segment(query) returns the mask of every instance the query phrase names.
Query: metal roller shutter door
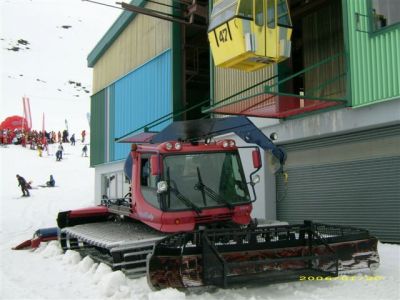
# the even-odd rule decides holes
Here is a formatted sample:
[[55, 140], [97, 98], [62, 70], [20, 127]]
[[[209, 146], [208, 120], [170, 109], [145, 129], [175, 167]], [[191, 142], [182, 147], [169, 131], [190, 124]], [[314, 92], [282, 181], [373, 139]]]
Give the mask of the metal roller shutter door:
[[299, 143], [283, 145], [288, 153], [288, 162], [285, 168], [288, 174], [288, 180], [286, 184], [282, 176], [277, 176], [277, 218], [292, 223], [298, 223], [306, 219], [322, 222], [362, 227], [368, 229], [382, 241], [391, 242], [400, 242], [400, 125]]

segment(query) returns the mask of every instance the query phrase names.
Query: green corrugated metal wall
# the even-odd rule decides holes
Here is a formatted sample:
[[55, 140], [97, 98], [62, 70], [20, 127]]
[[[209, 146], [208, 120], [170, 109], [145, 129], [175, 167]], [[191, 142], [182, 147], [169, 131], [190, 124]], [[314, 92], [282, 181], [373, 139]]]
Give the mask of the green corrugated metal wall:
[[106, 118], [105, 111], [106, 113], [106, 107], [105, 94], [106, 90], [102, 90], [91, 97], [91, 120], [90, 153], [90, 165], [94, 166], [105, 162], [106, 158], [106, 146], [105, 148], [106, 142], [105, 136], [106, 130], [106, 126], [105, 122]]
[[398, 150], [400, 146], [400, 125], [388, 127], [333, 137], [284, 145], [288, 153], [288, 161], [285, 168], [289, 174], [287, 184], [281, 176], [277, 176], [277, 216], [279, 220], [298, 223], [306, 219], [327, 223], [355, 226], [368, 229], [382, 241], [391, 242], [400, 242], [400, 154]]
[[352, 106], [354, 107], [366, 105], [381, 101], [400, 97], [400, 56], [399, 52], [400, 46], [400, 24], [374, 33], [370, 33], [370, 28], [369, 11], [371, 8], [369, 0], [343, 0], [344, 11], [347, 12], [349, 56], [351, 76]]

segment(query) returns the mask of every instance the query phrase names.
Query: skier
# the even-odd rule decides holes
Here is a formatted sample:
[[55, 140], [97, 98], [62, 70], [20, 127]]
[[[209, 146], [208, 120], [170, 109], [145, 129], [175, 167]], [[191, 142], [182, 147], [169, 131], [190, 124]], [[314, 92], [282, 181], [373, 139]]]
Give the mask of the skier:
[[63, 130], [62, 135], [62, 142], [65, 143], [69, 143], [69, 137], [68, 139], [69, 135], [68, 130]]
[[87, 152], [88, 148], [87, 145], [83, 145], [85, 146], [82, 148], [82, 155], [80, 156], [84, 156], [87, 157]]
[[3, 144], [7, 145], [8, 143], [8, 132], [6, 128], [3, 132]]
[[49, 187], [54, 187], [55, 185], [55, 181], [52, 174], [51, 176], [50, 174], [50, 177], [49, 181], [46, 182], [46, 186]]
[[29, 190], [28, 192], [28, 187], [27, 187], [28, 185], [25, 179], [21, 176], [20, 176], [17, 174], [16, 176], [19, 184], [17, 185], [21, 187], [21, 190], [23, 193], [22, 197], [29, 197], [30, 195]]
[[72, 134], [71, 139], [70, 137], [71, 145], [74, 146], [75, 146], [75, 134]]
[[21, 139], [21, 143], [22, 147], [26, 148], [27, 137], [25, 133], [23, 131]]
[[62, 159], [62, 155], [63, 149], [62, 143], [61, 141], [58, 147], [58, 149], [56, 153], [56, 160], [59, 161]]
[[84, 129], [81, 133], [82, 141], [83, 144], [85, 141], [86, 132]]
[[43, 148], [41, 144], [38, 144], [37, 148], [38, 150], [39, 157], [42, 157], [42, 154]]
[[48, 156], [50, 155], [49, 151], [48, 140], [46, 139], [43, 140], [42, 149], [44, 152], [45, 150]]
[[51, 133], [51, 137], [50, 142], [52, 144], [56, 142], [56, 134], [53, 130]]

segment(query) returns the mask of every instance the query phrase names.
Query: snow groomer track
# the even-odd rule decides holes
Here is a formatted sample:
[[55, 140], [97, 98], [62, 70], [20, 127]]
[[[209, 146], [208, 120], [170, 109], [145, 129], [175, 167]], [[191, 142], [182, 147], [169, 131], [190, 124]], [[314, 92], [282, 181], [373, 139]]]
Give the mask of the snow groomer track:
[[60, 242], [63, 250], [77, 250], [84, 255], [89, 255], [95, 260], [111, 266], [113, 270], [122, 270], [128, 277], [133, 278], [144, 276], [146, 273], [146, 258], [149, 253], [153, 252], [155, 243], [167, 235], [156, 231], [141, 223], [125, 222], [100, 222], [80, 225], [61, 229]]

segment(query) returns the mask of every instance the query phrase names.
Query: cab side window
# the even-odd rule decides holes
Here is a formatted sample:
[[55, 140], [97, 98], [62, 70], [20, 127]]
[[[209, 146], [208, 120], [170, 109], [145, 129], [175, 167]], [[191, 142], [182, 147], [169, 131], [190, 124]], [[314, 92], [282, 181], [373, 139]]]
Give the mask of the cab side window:
[[141, 158], [141, 174], [140, 178], [141, 184], [141, 191], [143, 196], [147, 202], [154, 206], [159, 207], [159, 204], [157, 190], [157, 177], [153, 175], [151, 175], [151, 167], [150, 154], [149, 156], [145, 156]]

